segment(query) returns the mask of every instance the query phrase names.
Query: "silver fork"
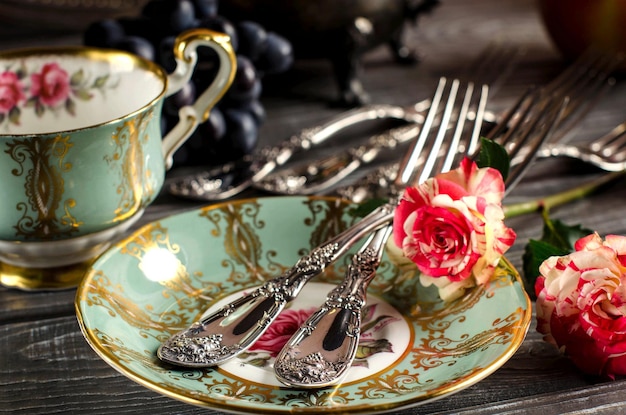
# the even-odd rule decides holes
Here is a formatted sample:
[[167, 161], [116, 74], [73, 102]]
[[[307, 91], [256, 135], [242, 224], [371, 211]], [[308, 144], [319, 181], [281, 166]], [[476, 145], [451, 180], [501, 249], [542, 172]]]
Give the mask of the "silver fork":
[[577, 159], [594, 165], [606, 171], [613, 172], [618, 172], [626, 169], [626, 121], [615, 127], [608, 133], [589, 143], [580, 144], [566, 143], [560, 143], [544, 146], [538, 154], [538, 158], [545, 158], [563, 156]]
[[[163, 343], [157, 351], [157, 356], [164, 361], [177, 365], [191, 367], [210, 367], [228, 360], [244, 351], [259, 338], [288, 302], [294, 299], [306, 282], [318, 274], [344, 254], [360, 239], [392, 221], [397, 201], [393, 200], [379, 207], [354, 225], [318, 247], [311, 250], [309, 254], [304, 256], [291, 268], [278, 277], [268, 281], [254, 291], [230, 303], [197, 322], [190, 327], [177, 333]], [[551, 116], [556, 117], [554, 110], [543, 112], [542, 117]], [[414, 163], [418, 154], [414, 154], [408, 163]]]
[[[316, 388], [329, 386], [338, 383], [345, 376], [355, 357], [360, 336], [361, 310], [366, 302], [366, 291], [382, 258], [385, 244], [392, 230], [390, 223], [374, 232], [352, 259], [342, 283], [329, 293], [324, 303], [291, 338], [278, 355], [274, 364], [275, 375], [282, 383], [293, 387]], [[466, 85], [466, 94], [457, 102], [459, 82], [455, 79], [451, 84], [438, 128], [433, 128], [439, 105], [442, 99], [439, 87], [434, 97], [422, 129], [412, 143], [404, 158], [395, 184], [398, 188], [414, 181], [421, 182], [438, 171], [445, 172], [451, 168], [456, 155], [476, 147], [479, 137], [479, 128], [474, 128], [468, 142], [464, 142], [462, 135], [467, 117], [461, 115], [468, 111], [470, 98], [473, 94], [473, 84]], [[478, 127], [483, 123], [484, 108], [477, 113], [474, 122]], [[416, 166], [423, 157], [424, 163], [418, 178], [414, 180]], [[452, 114], [459, 113], [454, 131], [450, 130]], [[480, 88], [480, 98], [486, 100], [488, 87]], [[437, 170], [436, 162], [442, 150], [445, 154]]]
[[[496, 125], [487, 133], [487, 137], [501, 140], [505, 131], [510, 123], [512, 116], [519, 116], [522, 107], [539, 108], [542, 100], [545, 104], [558, 97], [568, 98], [568, 103], [562, 112], [554, 131], [548, 139], [556, 153], [561, 147], [555, 143], [563, 142], [569, 133], [584, 117], [595, 106], [598, 101], [615, 82], [611, 75], [620, 63], [622, 58], [603, 55], [589, 51], [558, 75], [555, 79], [545, 86], [536, 90], [527, 90], [508, 112], [504, 114]], [[334, 189], [333, 193], [343, 198], [359, 203], [368, 198], [381, 197], [380, 193], [387, 194], [389, 186], [393, 183], [398, 171], [398, 163], [391, 163], [380, 167], [354, 183], [346, 186]], [[524, 158], [518, 155], [512, 159], [513, 166]], [[546, 150], [542, 150], [539, 157], [546, 157]], [[574, 152], [573, 148], [568, 148], [564, 151]]]
[[[355, 357], [360, 336], [361, 310], [366, 302], [366, 290], [376, 274], [376, 270], [382, 258], [385, 244], [391, 232], [392, 226], [388, 225], [375, 232], [353, 257], [343, 282], [330, 292], [323, 306], [311, 316], [290, 339], [277, 356], [274, 367], [277, 378], [288, 386], [304, 388], [317, 388], [329, 386], [340, 382], [347, 373]], [[430, 131], [432, 124], [425, 123], [419, 136], [403, 161], [402, 166], [394, 184], [396, 189], [411, 183], [420, 183], [438, 172], [445, 172], [451, 169], [456, 159], [464, 155], [476, 156], [484, 110], [476, 113], [473, 127], [466, 135], [465, 124], [467, 117], [459, 116], [453, 129], [449, 128], [450, 118], [455, 104], [454, 83], [444, 111], [444, 115], [436, 132]], [[517, 109], [515, 120], [507, 121], [509, 128], [502, 142], [514, 158], [523, 148], [524, 158], [505, 180], [506, 191], [510, 191], [525, 172], [541, 144], [551, 135], [564, 107], [556, 96], [551, 100], [540, 99], [530, 93], [528, 106]], [[435, 136], [429, 149], [424, 152], [418, 143], [424, 143], [431, 134]], [[421, 154], [424, 158], [422, 167], [417, 178], [414, 171]], [[469, 107], [465, 99], [457, 113], [461, 114]], [[433, 98], [433, 104], [427, 118], [431, 116], [437, 101]], [[481, 95], [486, 95], [485, 87]]]

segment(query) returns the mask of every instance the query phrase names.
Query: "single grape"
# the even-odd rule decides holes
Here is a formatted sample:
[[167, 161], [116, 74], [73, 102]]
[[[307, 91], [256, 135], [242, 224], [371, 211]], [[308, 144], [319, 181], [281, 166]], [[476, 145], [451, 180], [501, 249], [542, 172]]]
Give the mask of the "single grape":
[[285, 38], [274, 32], [268, 32], [267, 37], [267, 47], [266, 49], [255, 63], [258, 70], [264, 73], [273, 74], [286, 71], [293, 63], [294, 57], [291, 43]]
[[222, 16], [214, 16], [201, 19], [197, 22], [197, 27], [209, 29], [218, 32], [227, 34], [230, 38], [230, 42], [234, 50], [237, 51], [238, 47], [238, 41], [237, 32], [235, 26], [227, 19]]
[[213, 17], [218, 15], [218, 0], [192, 0], [195, 12], [196, 18], [200, 19], [208, 17]]
[[127, 36], [116, 42], [112, 46], [113, 48], [126, 51], [134, 54], [144, 58], [148, 60], [154, 61], [156, 54], [154, 47], [151, 42], [144, 38], [137, 36]]
[[267, 47], [267, 32], [264, 27], [258, 23], [251, 21], [241, 21], [236, 26], [238, 38], [238, 53], [246, 56], [253, 61], [256, 61], [262, 53], [264, 53]]
[[142, 16], [149, 18], [154, 24], [160, 28], [162, 34], [177, 34], [194, 26], [196, 21], [195, 10], [193, 3], [189, 0], [150, 0], [142, 10]]
[[250, 101], [246, 104], [239, 108], [244, 111], [248, 111], [254, 118], [257, 126], [261, 126], [264, 122], [266, 117], [266, 113], [265, 109], [263, 105], [259, 99], [255, 99]]
[[161, 40], [157, 49], [157, 63], [163, 67], [166, 71], [166, 72], [170, 73], [174, 71], [176, 67], [176, 62], [174, 58], [174, 52], [175, 36], [167, 36]]
[[164, 102], [164, 111], [169, 115], [178, 115], [179, 109], [184, 106], [191, 105], [195, 102], [196, 96], [196, 90], [195, 86], [193, 82], [188, 82], [179, 91], [172, 95], [166, 98]]
[[225, 119], [223, 113], [219, 107], [214, 107], [211, 111], [209, 116], [207, 120], [199, 126], [199, 130], [204, 138], [211, 141], [217, 141], [221, 140], [226, 136], [227, 130]]
[[255, 81], [258, 79], [255, 67], [251, 61], [246, 56], [237, 55], [236, 60], [237, 65], [235, 77], [229, 91], [246, 92], [251, 90], [255, 85]]
[[124, 28], [117, 20], [111, 19], [106, 19], [94, 22], [88, 26], [83, 35], [83, 44], [90, 46], [110, 48], [115, 43], [121, 40], [126, 34]]
[[118, 23], [123, 27], [124, 31], [127, 36], [136, 36], [144, 38], [157, 45], [162, 36], [162, 33], [158, 26], [156, 26], [152, 20], [145, 17], [140, 16], [136, 17], [121, 17], [117, 19]]
[[[230, 155], [232, 152], [228, 145], [228, 141], [224, 139], [226, 132], [226, 126], [224, 118], [219, 108], [213, 108], [207, 121], [199, 125], [196, 131], [174, 155], [174, 163], [177, 165], [186, 165], [188, 166], [214, 164], [232, 160]], [[220, 147], [220, 144], [226, 144], [226, 147]]]
[[230, 108], [224, 111], [224, 116], [228, 133], [227, 136], [231, 148], [233, 152], [232, 155], [238, 158], [253, 152], [258, 140], [258, 131], [256, 123], [253, 116], [248, 112]]
[[238, 108], [242, 107], [246, 105], [250, 102], [259, 99], [262, 93], [262, 83], [260, 78], [255, 78], [251, 88], [247, 90], [240, 90], [236, 88], [231, 87], [226, 93], [223, 99], [229, 107], [234, 107]]

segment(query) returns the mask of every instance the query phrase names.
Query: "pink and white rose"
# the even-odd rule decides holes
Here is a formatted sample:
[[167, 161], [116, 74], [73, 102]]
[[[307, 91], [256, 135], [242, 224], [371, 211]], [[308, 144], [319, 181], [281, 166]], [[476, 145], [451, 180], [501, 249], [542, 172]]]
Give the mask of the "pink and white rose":
[[25, 100], [24, 87], [16, 73], [11, 71], [6, 71], [0, 74], [0, 114], [7, 114], [14, 108], [18, 106], [21, 102]]
[[537, 295], [537, 330], [544, 335], [544, 339], [562, 349], [571, 359], [575, 365], [585, 373], [613, 377], [617, 375], [626, 375], [626, 236], [608, 235], [603, 240], [596, 232], [578, 240], [575, 245], [575, 252], [561, 257], [551, 257], [543, 262], [539, 270], [541, 275], [537, 279], [535, 287]]
[[69, 74], [56, 63], [46, 63], [42, 68], [40, 72], [31, 75], [31, 96], [36, 97], [43, 105], [52, 106], [64, 101], [68, 98], [71, 91], [70, 86]]
[[415, 187], [407, 188], [396, 210], [393, 225], [393, 237], [396, 244], [407, 258], [414, 262], [423, 276], [422, 281], [436, 284], [442, 292], [448, 290], [447, 299], [458, 295], [458, 290], [476, 284], [483, 284], [490, 280], [502, 256], [514, 243], [516, 235], [513, 230], [505, 226], [502, 205], [505, 187], [500, 171], [492, 168], [479, 168], [471, 159], [465, 158], [457, 169], [436, 176]]

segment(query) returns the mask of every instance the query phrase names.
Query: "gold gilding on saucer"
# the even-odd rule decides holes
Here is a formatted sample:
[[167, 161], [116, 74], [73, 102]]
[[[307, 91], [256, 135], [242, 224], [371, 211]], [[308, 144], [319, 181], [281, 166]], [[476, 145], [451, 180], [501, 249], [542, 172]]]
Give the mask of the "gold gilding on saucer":
[[11, 288], [15, 288], [27, 291], [54, 290], [58, 290], [75, 288], [81, 281], [94, 260], [84, 262], [68, 266], [49, 268], [29, 268], [12, 265], [0, 262], [0, 285]]
[[[248, 362], [214, 370], [175, 370], [159, 363], [153, 352], [163, 339], [196, 319], [208, 305], [251, 286], [284, 268], [280, 255], [283, 250], [297, 252], [334, 232], [328, 226], [343, 230], [353, 219], [345, 213], [350, 206], [339, 200], [300, 197], [255, 199], [218, 204], [148, 224], [114, 247], [110, 254], [95, 263], [78, 288], [76, 302], [78, 320], [89, 343], [104, 360], [128, 377], [157, 392], [192, 404], [219, 410], [265, 414], [290, 413], [361, 413], [413, 406], [463, 389], [488, 376], [510, 358], [522, 343], [531, 318], [531, 305], [521, 286], [519, 275], [508, 261], [502, 260], [492, 281], [486, 286], [476, 287], [450, 304], [445, 304], [428, 289], [410, 281], [396, 283], [400, 273], [388, 259], [384, 260], [375, 284], [370, 285], [370, 291], [403, 313], [403, 323], [408, 325], [409, 346], [398, 348], [391, 364], [333, 388], [306, 391], [276, 386], [252, 375], [264, 370]], [[173, 278], [151, 278], [150, 266]], [[409, 305], [419, 303], [422, 312], [412, 316]], [[339, 269], [329, 271], [328, 281], [336, 279]], [[294, 226], [283, 233], [278, 231], [284, 223]], [[279, 237], [290, 238], [288, 244], [279, 245]], [[295, 217], [296, 221], [285, 220], [288, 215]]]

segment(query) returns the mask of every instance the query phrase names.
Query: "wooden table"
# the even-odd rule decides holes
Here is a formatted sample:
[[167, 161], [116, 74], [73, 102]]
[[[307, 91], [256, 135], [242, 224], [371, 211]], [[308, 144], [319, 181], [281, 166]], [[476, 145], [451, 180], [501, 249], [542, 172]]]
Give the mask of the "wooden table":
[[[28, 293], [0, 287], [0, 412], [29, 414], [106, 413], [195, 414], [215, 412], [173, 400], [146, 389], [118, 373], [97, 356], [80, 333], [73, 306], [75, 290]], [[461, 74], [491, 41], [497, 40], [524, 48], [526, 52], [511, 75], [491, 99], [490, 108], [503, 108], [532, 83], [540, 84], [549, 81], [563, 68], [563, 63], [544, 32], [533, 0], [442, 0], [442, 4], [430, 15], [424, 16], [409, 33], [409, 43], [422, 54], [422, 63], [417, 66], [399, 66], [392, 63], [387, 49], [377, 49], [366, 56], [362, 80], [374, 103], [408, 104], [431, 95], [438, 76]], [[547, 414], [591, 412], [613, 414], [626, 411], [625, 380], [608, 381], [583, 375], [551, 346], [543, 342], [533, 323], [526, 339], [515, 355], [490, 377], [452, 396], [400, 412], [405, 414], [448, 413], [476, 414], [527, 413]], [[322, 122], [341, 110], [327, 105], [336, 93], [327, 62], [299, 62], [291, 74], [275, 79], [284, 81], [283, 89], [270, 89], [263, 98], [268, 116], [262, 131], [262, 144], [279, 141], [302, 128]], [[626, 234], [624, 183], [620, 181], [585, 199], [553, 210], [552, 216], [573, 224], [580, 223], [601, 233]], [[599, 176], [602, 172], [579, 163], [563, 160], [548, 160], [537, 164], [506, 201], [513, 202], [545, 195]], [[574, 140], [591, 139], [607, 131], [626, 118], [626, 84], [619, 83], [585, 119], [574, 133]], [[539, 238], [542, 225], [540, 215], [530, 214], [507, 221], [518, 233], [517, 241], [507, 256], [520, 268], [523, 250], [529, 238]], [[200, 203], [180, 200], [163, 193], [143, 218], [142, 223], [164, 216], [198, 207]], [[0, 47], [42, 43], [51, 39], [0, 38]]]

